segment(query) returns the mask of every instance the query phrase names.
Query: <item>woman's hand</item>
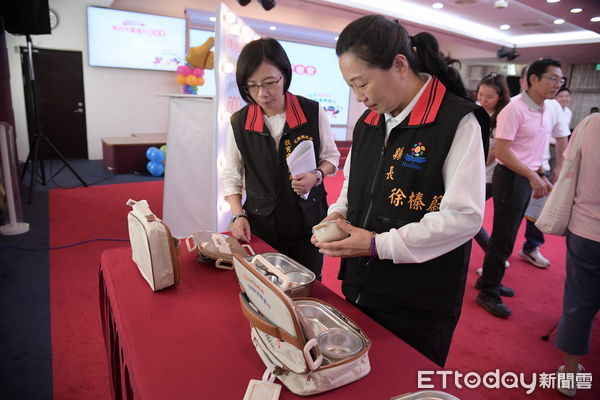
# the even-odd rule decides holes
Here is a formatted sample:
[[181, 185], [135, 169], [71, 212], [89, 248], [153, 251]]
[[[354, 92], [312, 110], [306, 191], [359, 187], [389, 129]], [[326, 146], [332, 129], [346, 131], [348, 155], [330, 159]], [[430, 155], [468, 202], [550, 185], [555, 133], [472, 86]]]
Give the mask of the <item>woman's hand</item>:
[[[371, 250], [370, 248], [373, 232], [360, 228], [354, 227], [342, 219], [337, 219], [337, 224], [341, 229], [350, 234], [350, 237], [339, 241], [329, 242], [312, 242], [319, 248], [319, 252], [325, 255], [344, 258], [348, 257], [371, 256]], [[329, 217], [323, 221], [334, 219]]]
[[243, 241], [247, 243], [251, 241], [251, 234], [250, 225], [248, 219], [244, 217], [238, 217], [233, 223], [231, 227], [231, 233], [235, 239]]
[[295, 193], [299, 195], [303, 195], [310, 192], [311, 188], [314, 187], [317, 181], [317, 177], [315, 173], [311, 172], [304, 173], [293, 176], [292, 187]]

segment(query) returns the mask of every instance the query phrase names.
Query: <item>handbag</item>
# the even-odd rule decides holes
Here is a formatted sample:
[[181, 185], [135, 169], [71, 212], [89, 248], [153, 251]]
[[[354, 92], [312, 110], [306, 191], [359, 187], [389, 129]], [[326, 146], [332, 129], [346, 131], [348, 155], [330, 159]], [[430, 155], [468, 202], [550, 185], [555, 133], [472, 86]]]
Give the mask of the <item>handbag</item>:
[[357, 324], [332, 306], [318, 299], [308, 297], [291, 299], [276, 285], [264, 276], [244, 258], [234, 254], [234, 268], [242, 291], [239, 296], [242, 312], [250, 324], [252, 343], [266, 367], [265, 376], [276, 377], [293, 393], [305, 396], [325, 392], [353, 382], [367, 375], [370, 371], [368, 353], [372, 343]]
[[198, 231], [187, 237], [185, 241], [189, 252], [198, 250], [200, 257], [199, 261], [204, 261], [215, 260], [215, 268], [226, 270], [233, 270], [233, 255], [238, 254], [242, 256], [254, 255], [255, 253], [251, 246], [247, 244], [241, 244], [238, 240], [231, 236], [226, 235], [209, 231]]
[[132, 251], [132, 258], [144, 278], [148, 283], [152, 291], [156, 291], [179, 284], [179, 268], [178, 257], [180, 250], [179, 240], [173, 237], [167, 225], [152, 213], [146, 200], [136, 201], [129, 199], [126, 204], [133, 208], [128, 214], [128, 228]]
[[581, 125], [577, 127], [571, 148], [564, 161], [559, 177], [546, 201], [538, 219], [534, 224], [544, 233], [562, 236], [565, 235], [570, 221], [572, 209], [574, 202], [581, 159], [581, 144], [585, 131], [589, 119]]

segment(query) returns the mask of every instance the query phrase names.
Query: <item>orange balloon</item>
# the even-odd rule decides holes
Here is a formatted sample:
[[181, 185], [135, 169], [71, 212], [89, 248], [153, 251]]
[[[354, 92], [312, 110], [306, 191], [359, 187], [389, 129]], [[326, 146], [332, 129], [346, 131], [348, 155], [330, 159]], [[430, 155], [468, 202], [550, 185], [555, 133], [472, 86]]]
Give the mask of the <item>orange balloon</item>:
[[197, 78], [193, 75], [188, 75], [185, 79], [185, 83], [186, 83], [191, 86], [196, 86], [197, 84]]
[[182, 85], [186, 83], [186, 76], [185, 76], [181, 74], [177, 74], [176, 79], [177, 83], [182, 84]]
[[203, 77], [198, 77], [196, 78], [197, 80], [197, 84], [195, 85], [200, 86], [204, 85], [205, 81]]

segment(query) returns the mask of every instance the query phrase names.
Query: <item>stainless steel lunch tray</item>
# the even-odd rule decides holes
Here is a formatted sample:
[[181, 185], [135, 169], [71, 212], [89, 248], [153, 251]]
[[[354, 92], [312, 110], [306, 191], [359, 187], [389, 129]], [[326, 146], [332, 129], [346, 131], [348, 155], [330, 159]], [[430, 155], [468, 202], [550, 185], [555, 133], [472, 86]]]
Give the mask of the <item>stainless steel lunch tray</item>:
[[[368, 340], [360, 328], [338, 311], [328, 305], [312, 300], [306, 299], [294, 300], [294, 304], [298, 312], [302, 314], [300, 318], [303, 322], [304, 328], [311, 331], [306, 333], [310, 336], [317, 338], [326, 332], [333, 330], [345, 330], [360, 338], [361, 344], [359, 350], [353, 349], [349, 357], [361, 352], [367, 344]], [[323, 353], [324, 357], [329, 363], [339, 361], [339, 357], [330, 357]]]
[[[291, 297], [305, 297], [310, 296], [312, 288], [312, 283], [315, 279], [315, 274], [305, 267], [291, 258], [282, 253], [265, 253], [259, 254], [263, 257], [274, 267], [284, 274], [289, 280], [288, 287], [284, 292]], [[281, 286], [282, 282], [277, 276], [271, 273], [264, 267], [259, 259], [254, 260], [254, 257], [245, 257], [246, 260], [257, 270], [270, 281], [276, 285]]]
[[389, 400], [460, 400], [460, 399], [448, 393], [443, 392], [439, 391], [418, 391], [420, 392], [415, 392], [393, 397]]

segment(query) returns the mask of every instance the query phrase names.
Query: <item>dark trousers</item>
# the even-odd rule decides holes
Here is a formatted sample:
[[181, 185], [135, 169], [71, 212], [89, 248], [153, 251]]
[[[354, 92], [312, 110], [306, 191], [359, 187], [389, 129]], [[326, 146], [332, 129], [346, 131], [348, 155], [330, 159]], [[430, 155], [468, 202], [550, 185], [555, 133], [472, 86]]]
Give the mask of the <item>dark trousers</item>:
[[446, 361], [454, 331], [459, 318], [459, 314], [438, 315], [421, 310], [397, 309], [392, 313], [379, 311], [366, 308], [354, 303], [351, 303], [381, 325], [441, 367], [444, 367]]
[[499, 164], [494, 171], [492, 190], [494, 202], [493, 230], [483, 263], [483, 273], [480, 279], [481, 291], [500, 302], [500, 297], [499, 293], [505, 270], [505, 261], [512, 253], [519, 227], [531, 196], [532, 190], [528, 180], [524, 177]]
[[522, 249], [526, 253], [530, 253], [534, 251], [538, 247], [545, 243], [544, 235], [535, 225], [535, 223], [528, 219], [526, 219], [526, 227], [524, 235], [526, 239]]

